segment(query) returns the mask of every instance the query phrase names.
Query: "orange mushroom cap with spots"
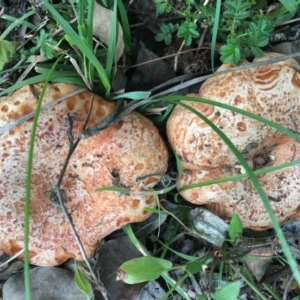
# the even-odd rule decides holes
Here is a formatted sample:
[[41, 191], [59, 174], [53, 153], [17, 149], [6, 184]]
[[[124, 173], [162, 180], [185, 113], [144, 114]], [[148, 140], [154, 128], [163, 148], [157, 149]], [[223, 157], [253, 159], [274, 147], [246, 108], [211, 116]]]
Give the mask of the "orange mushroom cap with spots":
[[[91, 137], [81, 141], [71, 158], [61, 185], [65, 199], [65, 203], [88, 257], [92, 256], [100, 241], [111, 232], [129, 223], [142, 221], [150, 215], [144, 208], [155, 206], [155, 197], [132, 192], [129, 196], [112, 191], [96, 192], [96, 188], [117, 185], [134, 192], [143, 189], [138, 178], [152, 174], [162, 174], [166, 172], [168, 157], [166, 146], [152, 122], [136, 112], [132, 112], [115, 125]], [[60, 208], [50, 201], [51, 191], [55, 188], [69, 149], [69, 143], [67, 134], [66, 113], [76, 113], [73, 129], [75, 137], [80, 133], [88, 112], [93, 94], [89, 92], [83, 92], [41, 112], [35, 140], [34, 157], [32, 168], [32, 182], [30, 212], [30, 238], [29, 242], [30, 262], [35, 265], [48, 266], [58, 265], [70, 258], [82, 260], [81, 253], [75, 241], [68, 223]], [[24, 248], [24, 206], [26, 173], [30, 135], [32, 126], [32, 118], [4, 133], [0, 138], [0, 157], [1, 161], [0, 176], [0, 250], [12, 255]], [[41, 91], [41, 85], [23, 87], [10, 97], [2, 97], [0, 104], [0, 127], [36, 108], [37, 96]], [[95, 95], [90, 119], [87, 127], [94, 125], [115, 110], [115, 105]], [[48, 85], [43, 103], [48, 103], [74, 90], [76, 86], [64, 84]]]
[[[288, 59], [280, 62], [224, 74], [208, 79], [201, 87], [198, 94], [193, 94], [193, 96], [214, 100], [223, 103], [248, 111], [270, 120], [297, 132], [300, 127], [300, 75], [297, 71], [300, 65], [293, 59]], [[193, 184], [239, 174], [241, 170], [238, 160], [221, 138], [205, 123], [193, 113], [178, 105], [173, 111], [167, 123], [167, 134], [170, 143], [179, 156], [182, 164], [183, 174], [179, 179], [178, 188]], [[295, 160], [300, 159], [300, 143], [270, 127], [255, 120], [229, 110], [214, 106], [195, 102], [184, 101], [208, 118], [219, 128], [223, 131], [243, 155], [252, 169], [256, 170], [281, 164]], [[270, 228], [272, 224], [261, 200], [249, 179], [225, 182], [186, 190], [179, 192], [185, 199], [193, 203], [204, 205], [209, 209], [225, 219], [230, 219], [234, 213], [239, 214], [244, 227], [259, 230]], [[259, 181], [266, 193], [276, 216], [280, 222], [284, 222], [300, 210], [300, 165], [291, 167], [258, 176]], [[254, 61], [260, 61], [278, 56], [281, 54], [270, 53], [261, 58]], [[233, 63], [220, 66], [219, 71], [224, 71], [234, 67]]]

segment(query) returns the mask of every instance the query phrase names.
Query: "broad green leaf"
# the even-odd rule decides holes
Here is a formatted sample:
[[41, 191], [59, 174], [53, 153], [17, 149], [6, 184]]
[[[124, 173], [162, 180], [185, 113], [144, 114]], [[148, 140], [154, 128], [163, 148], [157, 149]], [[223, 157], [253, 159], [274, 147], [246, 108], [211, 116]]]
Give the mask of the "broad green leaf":
[[240, 291], [241, 283], [238, 281], [227, 284], [218, 290], [218, 291], [212, 294], [213, 299], [218, 300], [236, 300], [238, 296]]
[[132, 284], [149, 281], [156, 279], [164, 273], [169, 271], [172, 267], [172, 263], [169, 261], [164, 259], [148, 256], [144, 256], [146, 257], [141, 257], [132, 259], [122, 264], [117, 272], [117, 276], [116, 280], [121, 280], [128, 284]]
[[9, 61], [12, 56], [16, 51], [16, 48], [18, 44], [17, 42], [12, 42], [4, 40], [0, 40], [0, 71], [2, 71], [5, 64]]
[[75, 263], [75, 272], [74, 277], [75, 283], [80, 291], [81, 291], [86, 295], [91, 297], [92, 291], [91, 285], [89, 281], [79, 269], [76, 262]]
[[229, 235], [231, 239], [232, 243], [233, 242], [238, 238], [240, 237], [243, 231], [242, 223], [241, 220], [237, 214], [234, 214], [231, 220], [229, 227]]

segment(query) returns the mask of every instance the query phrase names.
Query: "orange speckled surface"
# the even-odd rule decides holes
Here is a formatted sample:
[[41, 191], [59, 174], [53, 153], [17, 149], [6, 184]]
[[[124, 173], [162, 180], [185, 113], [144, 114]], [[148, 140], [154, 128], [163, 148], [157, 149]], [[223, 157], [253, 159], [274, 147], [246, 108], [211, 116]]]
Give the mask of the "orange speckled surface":
[[[155, 207], [153, 197], [140, 194], [124, 195], [113, 192], [94, 192], [97, 187], [118, 185], [134, 191], [142, 188], [136, 179], [150, 174], [164, 173], [167, 168], [168, 155], [166, 147], [153, 123], [134, 111], [117, 124], [88, 139], [82, 140], [72, 156], [61, 186], [66, 197], [66, 206], [87, 253], [90, 258], [99, 243], [105, 236], [128, 223], [142, 221], [150, 215], [144, 211], [144, 207]], [[52, 266], [60, 264], [69, 258], [83, 259], [64, 215], [58, 207], [49, 201], [51, 190], [55, 187], [69, 148], [67, 133], [66, 116], [67, 112], [77, 114], [73, 131], [76, 136], [80, 131], [86, 118], [92, 96], [91, 92], [84, 92], [68, 99], [40, 114], [35, 144], [32, 174], [30, 235], [30, 259], [32, 264], [44, 266]], [[25, 182], [29, 141], [31, 132], [32, 118], [0, 136], [0, 157], [1, 161], [0, 176], [0, 251], [13, 255], [23, 248]], [[35, 95], [41, 91], [41, 84], [22, 88], [9, 97], [2, 97], [0, 103], [0, 127], [12, 121], [36, 107], [37, 100]], [[114, 110], [115, 105], [95, 96], [91, 115], [88, 127], [95, 124]], [[54, 84], [48, 86], [44, 99], [45, 104], [74, 90], [76, 86], [64, 84]]]
[[[291, 67], [299, 68], [298, 64], [293, 58], [278, 63], [225, 74], [208, 79], [202, 86], [195, 96], [213, 100], [243, 109], [280, 124], [295, 132], [300, 129], [300, 74]], [[183, 170], [183, 175], [179, 182], [179, 188], [187, 185], [234, 175], [242, 173], [238, 160], [221, 138], [205, 123], [192, 113], [177, 105], [167, 122], [167, 132], [169, 141], [181, 159]], [[300, 158], [300, 144], [287, 136], [264, 124], [240, 114], [215, 106], [192, 102], [186, 102], [204, 115], [222, 130], [244, 156], [250, 166], [255, 170], [273, 166], [292, 161]], [[188, 201], [201, 205], [206, 204], [209, 209], [226, 219], [230, 219], [234, 213], [238, 213], [245, 227], [257, 230], [263, 230], [272, 226], [268, 215], [256, 191], [248, 179], [244, 179], [182, 191], [181, 195]], [[257, 176], [267, 195], [279, 221], [283, 222], [300, 210], [300, 165], [263, 175]], [[222, 71], [235, 67], [231, 63], [220, 67], [218, 71]], [[269, 53], [257, 61], [279, 56], [275, 53]]]

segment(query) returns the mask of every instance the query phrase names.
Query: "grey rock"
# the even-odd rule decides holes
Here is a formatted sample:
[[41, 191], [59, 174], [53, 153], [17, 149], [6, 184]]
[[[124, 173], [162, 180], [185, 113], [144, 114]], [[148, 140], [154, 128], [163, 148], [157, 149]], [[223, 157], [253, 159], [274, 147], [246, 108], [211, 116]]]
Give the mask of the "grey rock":
[[[65, 270], [59, 268], [51, 267], [38, 267], [30, 270], [31, 288], [31, 299], [34, 300], [88, 300], [87, 296], [82, 293], [77, 287], [75, 283], [73, 274]], [[25, 300], [24, 275], [25, 274], [21, 273], [16, 275], [15, 275], [6, 281], [3, 288], [3, 300]]]
[[164, 290], [157, 281], [151, 281], [147, 283], [147, 284], [144, 288], [139, 298], [139, 300], [158, 300], [162, 298], [165, 294], [166, 293]]

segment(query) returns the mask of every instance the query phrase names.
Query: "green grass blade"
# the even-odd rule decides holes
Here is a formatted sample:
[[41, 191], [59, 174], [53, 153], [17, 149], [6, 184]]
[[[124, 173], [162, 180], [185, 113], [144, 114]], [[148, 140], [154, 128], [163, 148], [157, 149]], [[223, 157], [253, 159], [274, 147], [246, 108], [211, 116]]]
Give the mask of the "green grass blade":
[[96, 57], [93, 52], [88, 46], [85, 41], [81, 40], [79, 36], [72, 28], [68, 23], [48, 1], [49, 0], [44, 0], [44, 7], [49, 10], [49, 11], [55, 19], [60, 25], [64, 31], [72, 40], [76, 45], [81, 52], [82, 53], [86, 56], [95, 67], [97, 71], [102, 83], [105, 90], [106, 95], [108, 95], [111, 87], [109, 79], [103, 67]]
[[140, 91], [134, 91], [136, 92], [131, 92], [119, 94], [112, 97], [111, 96], [111, 100], [114, 100], [121, 99], [125, 98], [133, 100], [141, 100], [146, 98], [150, 96], [151, 93], [150, 92]]
[[298, 9], [298, 6], [295, 0], [279, 0], [285, 8], [289, 11], [292, 16], [294, 16], [296, 13]]
[[[93, 30], [94, 32], [93, 25], [94, 7], [95, 1], [88, 1], [88, 8], [87, 23], [87, 27], [86, 40], [88, 45], [90, 49], [93, 49]], [[89, 63], [88, 70], [88, 74], [90, 82], [93, 82], [94, 80], [94, 66], [92, 65], [88, 62]]]
[[[13, 22], [18, 21], [20, 21], [20, 19], [6, 14], [4, 14], [0, 16], [0, 19], [2, 19]], [[24, 25], [31, 29], [35, 29], [38, 27], [32, 23], [31, 23], [27, 21], [21, 21], [20, 25]], [[34, 11], [30, 11], [26, 14], [30, 14], [31, 15], [35, 13]], [[26, 16], [25, 14], [23, 17]]]
[[129, 51], [131, 48], [132, 47], [131, 42], [131, 33], [128, 19], [126, 11], [122, 0], [117, 0], [117, 3], [120, 15], [123, 31], [123, 38], [126, 50]]
[[[185, 275], [180, 278], [175, 284], [171, 284], [172, 286], [168, 291], [163, 297], [163, 298], [160, 299], [162, 300], [166, 300], [170, 298], [168, 298], [172, 293], [173, 291], [177, 290], [177, 289], [184, 281], [185, 280], [189, 277], [189, 273], [186, 272]], [[184, 291], [183, 293], [185, 294], [181, 294], [182, 297], [187, 300], [190, 300], [190, 298]], [[168, 283], [170, 283], [169, 281]]]
[[[84, 14], [85, 10], [85, 0], [79, 0], [78, 15], [78, 25], [79, 27], [85, 24]], [[93, 2], [94, 4], [94, 1], [87, 1], [89, 2]]]
[[282, 231], [279, 223], [277, 219], [269, 202], [268, 198], [253, 171], [248, 164], [243, 156], [228, 138], [215, 124], [195, 109], [189, 106], [182, 102], [178, 103], [178, 104], [187, 109], [196, 115], [212, 128], [220, 137], [226, 144], [234, 154], [240, 163], [244, 168], [248, 176], [256, 190], [262, 201], [268, 213], [273, 226], [283, 250], [286, 257], [290, 266], [294, 276], [299, 286], [300, 286], [300, 273], [298, 269], [297, 264], [292, 255]]
[[30, 274], [30, 269], [29, 265], [30, 261], [29, 256], [29, 231], [30, 209], [30, 198], [31, 184], [31, 180], [33, 161], [33, 157], [35, 138], [36, 133], [37, 129], [37, 125], [42, 102], [47, 86], [53, 72], [62, 56], [57, 59], [45, 80], [37, 105], [36, 109], [36, 113], [34, 117], [34, 121], [33, 122], [29, 148], [27, 169], [26, 180], [25, 208], [24, 209], [25, 216], [24, 217], [24, 270], [25, 288], [25, 292], [26, 300], [31, 300]]
[[219, 25], [221, 6], [221, 0], [217, 0], [216, 7], [214, 22], [213, 30], [212, 34], [211, 47], [211, 65], [213, 72], [214, 70], [214, 64], [215, 50], [217, 37], [219, 29]]
[[4, 15], [1, 18], [8, 20], [12, 20], [14, 22], [1, 34], [0, 39], [1, 40], [5, 39], [8, 34], [17, 26], [21, 24], [25, 25], [32, 29], [34, 29], [36, 26], [28, 22], [24, 22], [24, 20], [33, 15], [36, 13], [35, 11], [31, 10], [21, 17], [19, 18], [14, 18], [10, 16]]
[[156, 99], [156, 101], [167, 101], [178, 103], [179, 100], [183, 100], [208, 104], [219, 107], [227, 109], [233, 111], [251, 118], [270, 126], [283, 133], [288, 135], [296, 140], [300, 142], [300, 135], [296, 134], [290, 130], [280, 125], [265, 118], [259, 116], [255, 114], [242, 109], [219, 102], [207, 99], [195, 97], [187, 96], [166, 96], [164, 97], [160, 97], [159, 100]]
[[[221, 183], [229, 181], [233, 181], [248, 178], [248, 174], [239, 174], [237, 175], [229, 176], [216, 179], [195, 184], [186, 185], [178, 190], [180, 192], [188, 189], [205, 186], [215, 184]], [[261, 169], [254, 171], [255, 176], [256, 175], [261, 175], [267, 173], [273, 172], [281, 169], [294, 166], [298, 164], [300, 164], [300, 160], [295, 160], [284, 164], [274, 166]]]
[[113, 78], [114, 74], [113, 73], [113, 68], [115, 53], [116, 44], [117, 40], [117, 28], [118, 24], [117, 15], [117, 1], [115, 0], [114, 3], [113, 12], [113, 16], [111, 26], [110, 36], [109, 40], [107, 56], [106, 63], [106, 72], [109, 77], [109, 78]]
[[[33, 84], [45, 81], [46, 77], [47, 79], [47, 74], [45, 73], [46, 74], [41, 74], [24, 80], [15, 84], [1, 92], [0, 91], [0, 96], [2, 96], [12, 92], [27, 85]], [[53, 79], [52, 78], [52, 76], [51, 76], [49, 80]]]

